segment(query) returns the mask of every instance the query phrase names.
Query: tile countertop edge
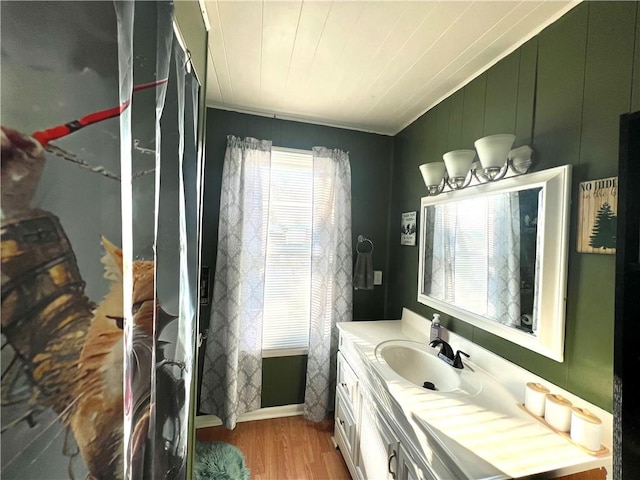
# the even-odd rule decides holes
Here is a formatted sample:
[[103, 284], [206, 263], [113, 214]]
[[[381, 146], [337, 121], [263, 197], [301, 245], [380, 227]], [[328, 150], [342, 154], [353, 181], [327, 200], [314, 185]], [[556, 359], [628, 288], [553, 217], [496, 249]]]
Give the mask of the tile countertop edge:
[[[446, 331], [446, 338], [455, 350], [460, 349], [470, 354], [472, 362], [494, 379], [500, 378], [500, 383], [519, 403], [524, 403], [525, 386], [526, 382], [538, 382], [548, 387], [552, 393], [557, 393], [567, 398], [576, 406], [589, 409], [603, 421], [602, 442], [611, 452], [612, 446], [613, 417], [611, 413], [589, 403], [565, 390], [452, 332]], [[359, 339], [358, 349], [370, 349], [369, 355], [378, 343], [392, 339], [409, 339], [427, 343], [431, 322], [423, 317], [405, 308], [401, 320], [366, 321], [346, 322], [338, 324], [341, 330]], [[544, 478], [566, 475], [603, 466], [607, 469], [608, 478], [612, 478], [611, 455], [596, 457], [585, 454], [577, 454], [575, 462], [568, 464], [561, 462], [545, 473], [534, 466], [524, 466], [516, 470], [519, 477], [535, 474], [544, 474]], [[406, 403], [398, 393], [389, 390], [399, 403]], [[504, 465], [495, 467], [512, 474], [516, 471], [505, 469]], [[430, 421], [422, 415], [423, 420], [415, 423], [422, 428], [421, 423]], [[536, 424], [548, 430], [531, 417], [532, 424]], [[526, 418], [527, 413], [523, 411], [519, 418]], [[422, 416], [417, 411], [412, 416]], [[569, 442], [562, 438], [562, 442]], [[555, 439], [555, 435], [549, 438]]]

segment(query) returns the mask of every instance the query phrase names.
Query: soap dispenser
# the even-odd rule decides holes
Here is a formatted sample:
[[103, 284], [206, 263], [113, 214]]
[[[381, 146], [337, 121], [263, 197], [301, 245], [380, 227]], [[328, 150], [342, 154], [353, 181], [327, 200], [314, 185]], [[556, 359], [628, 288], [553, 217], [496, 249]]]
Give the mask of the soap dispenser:
[[434, 312], [433, 317], [431, 324], [430, 333], [430, 337], [429, 341], [430, 343], [440, 338], [441, 329], [440, 320], [440, 315]]

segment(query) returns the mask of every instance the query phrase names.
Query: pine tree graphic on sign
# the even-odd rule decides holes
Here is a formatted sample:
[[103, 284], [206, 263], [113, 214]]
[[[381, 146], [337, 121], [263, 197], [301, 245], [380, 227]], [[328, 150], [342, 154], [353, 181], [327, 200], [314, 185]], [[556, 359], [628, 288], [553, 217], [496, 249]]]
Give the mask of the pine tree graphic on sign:
[[609, 203], [604, 203], [598, 212], [596, 218], [590, 237], [589, 245], [594, 248], [616, 248], [616, 238], [617, 218], [614, 214]]

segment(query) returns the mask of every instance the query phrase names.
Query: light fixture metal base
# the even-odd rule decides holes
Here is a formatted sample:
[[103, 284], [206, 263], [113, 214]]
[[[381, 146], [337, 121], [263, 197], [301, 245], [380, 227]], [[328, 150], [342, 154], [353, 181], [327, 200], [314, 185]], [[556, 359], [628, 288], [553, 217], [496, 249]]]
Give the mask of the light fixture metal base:
[[470, 185], [473, 178], [473, 169], [471, 168], [465, 177], [447, 177], [446, 183], [451, 190], [457, 190], [465, 188]]
[[438, 195], [443, 192], [445, 185], [447, 181], [444, 177], [440, 183], [441, 184], [427, 186], [428, 190], [428, 196], [434, 196]]

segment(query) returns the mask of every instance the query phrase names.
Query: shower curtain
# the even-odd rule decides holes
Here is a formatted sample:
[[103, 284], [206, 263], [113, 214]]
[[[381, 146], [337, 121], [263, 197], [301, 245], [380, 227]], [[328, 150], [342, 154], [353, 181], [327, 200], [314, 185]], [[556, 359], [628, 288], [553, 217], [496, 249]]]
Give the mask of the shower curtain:
[[200, 191], [198, 180], [199, 164], [196, 145], [197, 79], [188, 70], [188, 60], [174, 38], [172, 2], [1, 2], [3, 36], [2, 87], [2, 479], [97, 478], [178, 479], [187, 477], [190, 402], [197, 307], [195, 302]]

